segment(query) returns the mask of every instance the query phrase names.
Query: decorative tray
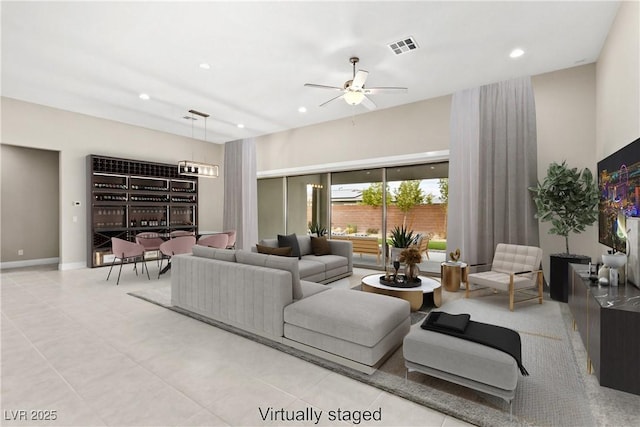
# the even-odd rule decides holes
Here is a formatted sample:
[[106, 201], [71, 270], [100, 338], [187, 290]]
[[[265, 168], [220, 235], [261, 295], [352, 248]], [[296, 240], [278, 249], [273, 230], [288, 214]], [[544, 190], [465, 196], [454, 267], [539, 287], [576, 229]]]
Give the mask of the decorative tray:
[[389, 275], [389, 280], [386, 279], [384, 275], [379, 278], [380, 283], [387, 286], [401, 288], [409, 288], [420, 287], [422, 283], [420, 278], [416, 278], [415, 280], [409, 281], [406, 280], [406, 276], [401, 274], [396, 275]]

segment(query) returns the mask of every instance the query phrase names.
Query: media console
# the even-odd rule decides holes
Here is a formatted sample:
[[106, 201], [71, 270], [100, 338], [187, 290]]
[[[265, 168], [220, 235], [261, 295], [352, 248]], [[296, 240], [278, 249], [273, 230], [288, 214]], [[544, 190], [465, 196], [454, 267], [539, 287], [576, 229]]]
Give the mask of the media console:
[[571, 264], [571, 291], [569, 297], [569, 305], [574, 321], [574, 326], [579, 332], [587, 352], [587, 369], [590, 373], [592, 368], [601, 386], [607, 387], [635, 394], [640, 396], [640, 370], [638, 366], [640, 359], [640, 290], [630, 283], [620, 286], [601, 286], [589, 280], [586, 265]]

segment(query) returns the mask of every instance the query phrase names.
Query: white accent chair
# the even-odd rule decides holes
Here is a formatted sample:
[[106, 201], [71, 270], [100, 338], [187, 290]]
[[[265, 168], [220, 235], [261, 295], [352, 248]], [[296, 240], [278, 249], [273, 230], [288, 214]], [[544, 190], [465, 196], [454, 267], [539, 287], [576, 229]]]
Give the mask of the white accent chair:
[[[538, 298], [540, 305], [543, 300], [543, 273], [540, 266], [542, 258], [542, 250], [537, 247], [501, 243], [497, 245], [490, 271], [469, 274], [465, 297], [468, 299], [471, 285], [479, 285], [483, 288], [487, 287], [507, 292], [509, 296], [509, 310], [514, 311], [514, 302], [522, 302]], [[537, 287], [538, 295], [516, 301], [514, 297], [516, 291]]]

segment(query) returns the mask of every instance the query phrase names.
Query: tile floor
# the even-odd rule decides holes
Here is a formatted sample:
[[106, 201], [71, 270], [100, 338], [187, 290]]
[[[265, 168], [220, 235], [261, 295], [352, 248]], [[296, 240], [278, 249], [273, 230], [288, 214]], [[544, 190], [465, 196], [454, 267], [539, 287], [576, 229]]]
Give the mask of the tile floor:
[[[285, 422], [260, 416], [269, 409], [293, 411], [322, 411], [318, 425], [461, 426], [468, 424], [270, 348], [130, 296], [128, 292], [155, 287], [170, 280], [168, 276], [156, 280], [157, 266], [150, 261], [151, 281], [135, 275], [130, 266], [124, 266], [120, 285], [116, 286], [114, 276], [106, 283], [107, 268], [61, 271], [45, 268], [6, 270], [0, 274], [1, 296], [1, 424], [5, 426], [57, 425], [72, 426], [218, 426], [315, 425], [314, 419], [303, 422]], [[357, 414], [380, 409], [381, 421], [358, 422]], [[352, 278], [336, 282], [333, 286], [349, 286], [367, 271], [361, 269]], [[330, 420], [330, 415], [336, 418], [340, 409], [343, 420]], [[345, 410], [354, 417], [349, 421], [344, 420]]]

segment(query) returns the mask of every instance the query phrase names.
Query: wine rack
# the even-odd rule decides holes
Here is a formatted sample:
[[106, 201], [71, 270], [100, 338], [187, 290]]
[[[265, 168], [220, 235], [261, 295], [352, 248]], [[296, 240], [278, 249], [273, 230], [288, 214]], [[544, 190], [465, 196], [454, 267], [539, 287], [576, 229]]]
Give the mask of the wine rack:
[[143, 232], [155, 232], [168, 235], [171, 231], [184, 230], [197, 233], [197, 178], [178, 175], [177, 165], [154, 163], [93, 155], [88, 155], [87, 159], [88, 181], [88, 267], [108, 266], [112, 261], [111, 238], [116, 237], [134, 241], [136, 234]]

